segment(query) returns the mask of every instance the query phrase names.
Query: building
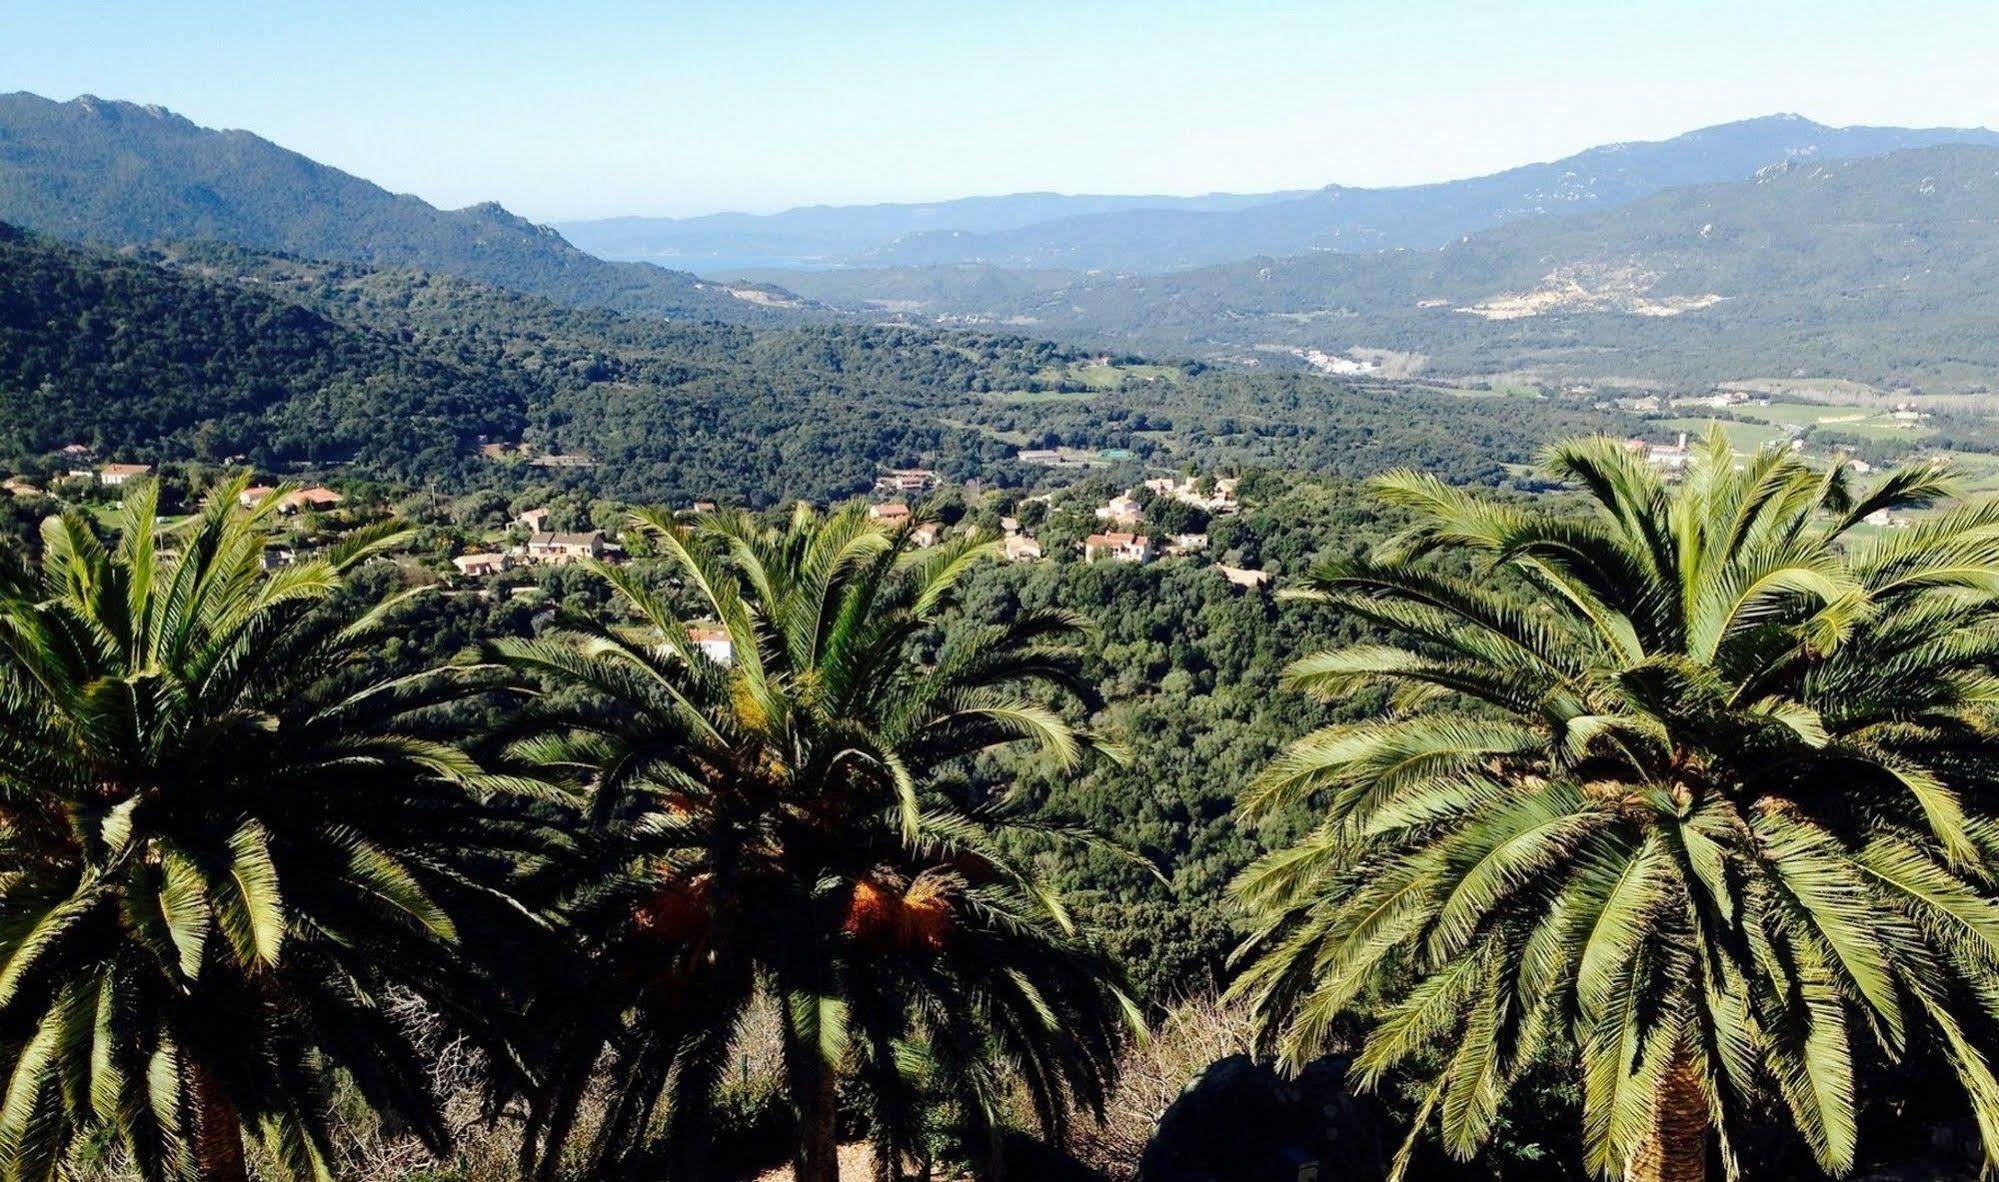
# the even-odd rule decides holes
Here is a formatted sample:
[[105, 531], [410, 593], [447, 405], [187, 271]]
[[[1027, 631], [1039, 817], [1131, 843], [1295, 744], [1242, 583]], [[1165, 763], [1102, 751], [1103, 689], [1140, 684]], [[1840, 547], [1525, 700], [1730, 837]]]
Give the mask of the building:
[[1209, 544], [1209, 536], [1204, 533], [1175, 534], [1167, 546], [1168, 552], [1174, 554], [1185, 554], [1205, 550]]
[[1104, 506], [1099, 507], [1096, 511], [1096, 515], [1099, 519], [1115, 524], [1131, 526], [1144, 522], [1144, 515], [1137, 502], [1129, 492], [1114, 497]]
[[74, 459], [91, 455], [94, 449], [88, 444], [79, 442], [66, 445], [61, 449], [61, 454], [67, 458]]
[[888, 502], [870, 506], [869, 515], [872, 519], [887, 525], [899, 526], [910, 521], [912, 514], [908, 505], [901, 502]]
[[551, 511], [543, 507], [538, 507], [523, 511], [515, 519], [515, 524], [524, 527], [533, 533], [548, 532], [548, 521]]
[[1635, 438], [1627, 440], [1625, 446], [1628, 451], [1641, 456], [1654, 467], [1669, 472], [1676, 472], [1685, 468], [1691, 455], [1688, 445], [1688, 435], [1682, 431], [1674, 444], [1658, 444]]
[[1086, 562], [1095, 562], [1101, 557], [1112, 561], [1132, 563], [1145, 563], [1153, 557], [1152, 541], [1148, 536], [1126, 533], [1091, 534], [1084, 542]]
[[1016, 518], [1009, 516], [1002, 516], [999, 523], [1003, 534], [1007, 536], [1011, 536], [1019, 533], [1021, 528], [1020, 523]]
[[1234, 567], [1217, 563], [1216, 568], [1232, 585], [1252, 590], [1258, 590], [1272, 582], [1274, 576], [1268, 572], [1260, 570]]
[[591, 531], [582, 533], [538, 532], [530, 536], [523, 555], [529, 563], [539, 565], [564, 565], [602, 558], [608, 552], [602, 531]]
[[710, 500], [695, 500], [692, 506], [692, 512], [698, 515], [711, 514], [717, 512], [719, 507], [717, 502]]
[[919, 548], [929, 548], [936, 545], [940, 537], [940, 527], [934, 523], [926, 523], [913, 529], [910, 534], [911, 541]]
[[240, 492], [238, 498], [239, 504], [244, 508], [253, 508], [277, 490], [273, 486], [258, 485], [248, 487]]
[[13, 476], [0, 483], [0, 489], [12, 496], [17, 498], [41, 495], [41, 490], [35, 485], [18, 476]]
[[152, 469], [151, 465], [141, 464], [109, 463], [102, 466], [96, 473], [98, 482], [103, 487], [120, 487], [135, 479], [142, 479], [151, 475]]
[[1028, 449], [1017, 452], [1015, 459], [1019, 462], [1025, 464], [1048, 466], [1055, 466], [1063, 463], [1062, 453], [1057, 449]]
[[345, 499], [339, 494], [321, 485], [284, 494], [280, 502], [280, 513], [291, 514], [306, 510], [325, 510], [338, 505]]
[[1161, 497], [1169, 498], [1214, 514], [1234, 513], [1238, 508], [1234, 493], [1240, 481], [1235, 478], [1218, 478], [1211, 481], [1211, 492], [1201, 492], [1199, 478], [1187, 477], [1177, 481], [1169, 476], [1145, 480], [1144, 487]]
[[512, 558], [506, 554], [493, 552], [476, 552], [457, 556], [451, 560], [459, 575], [467, 577], [481, 577], [493, 575], [512, 568], [513, 564]]
[[711, 625], [695, 625], [688, 628], [689, 637], [695, 648], [709, 660], [723, 666], [731, 665], [733, 658], [733, 645], [731, 636], [726, 629]]
[[1007, 535], [1003, 544], [1003, 552], [1006, 559], [1015, 562], [1037, 561], [1043, 558], [1043, 548], [1036, 538], [1016, 532]]
[[940, 479], [936, 471], [925, 469], [897, 469], [877, 475], [874, 488], [879, 492], [906, 494], [922, 492], [939, 486]]

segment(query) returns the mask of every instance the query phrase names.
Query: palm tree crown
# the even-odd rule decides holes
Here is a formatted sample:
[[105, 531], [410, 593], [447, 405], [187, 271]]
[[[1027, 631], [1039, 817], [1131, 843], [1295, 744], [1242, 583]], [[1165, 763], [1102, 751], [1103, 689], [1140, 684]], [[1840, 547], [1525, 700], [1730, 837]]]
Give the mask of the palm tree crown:
[[1023, 742], [1065, 767], [1094, 745], [1033, 690], [1070, 691], [1073, 619], [1053, 613], [1026, 614], [999, 627], [941, 626], [960, 578], [993, 547], [970, 535], [921, 550], [851, 506], [822, 517], [802, 505], [783, 529], [724, 513], [689, 529], [657, 514], [639, 514], [635, 525], [664, 555], [677, 590], [654, 590], [633, 566], [602, 571], [637, 621], [498, 646], [500, 659], [559, 691], [524, 718], [511, 750], [535, 766], [584, 782], [604, 857], [570, 909], [609, 977], [618, 1028], [580, 1039], [567, 1090], [545, 1115], [547, 1142], [562, 1143], [601, 1037], [615, 1044], [622, 1084], [598, 1143], [602, 1153], [629, 1143], [665, 1099], [673, 1169], [698, 1176], [708, 1101], [741, 1017], [759, 996], [777, 1005], [799, 1135], [795, 1166], [802, 1182], [833, 1177], [835, 1080], [853, 1078], [868, 1096], [878, 1163], [914, 1152], [924, 1103], [947, 1099], [974, 1133], [994, 1131], [1008, 1088], [1021, 1082], [1043, 1123], [1058, 1132], [1075, 1102], [1099, 1105], [1119, 1040], [1134, 1019], [1113, 967], [1045, 885], [1008, 854], [1043, 827], [1008, 792], [985, 789], [965, 774], [973, 756]]
[[370, 657], [398, 601], [340, 606], [345, 573], [395, 539], [387, 529], [362, 530], [324, 557], [265, 574], [261, 561], [271, 508], [239, 509], [240, 479], [183, 526], [158, 528], [152, 488], [130, 491], [112, 550], [75, 515], [45, 522], [39, 576], [17, 571], [0, 592], [0, 1041], [7, 1076], [0, 1108], [0, 1170], [7, 1179], [52, 1179], [79, 1138], [101, 1129], [125, 1147], [142, 1178], [242, 1179], [247, 1131], [281, 1175], [326, 1178], [336, 1157], [326, 1121], [335, 1068], [375, 1107], [397, 1114], [435, 1146], [445, 1136], [417, 1047], [389, 1011], [392, 990], [408, 990], [448, 1015], [469, 1013], [483, 994], [478, 964], [461, 941], [520, 913], [491, 888], [507, 868], [493, 841], [504, 828], [474, 793], [493, 784], [456, 749], [425, 734], [413, 712], [441, 692], [423, 679], [381, 680]]
[[1771, 1096], [1828, 1172], [1852, 1168], [1858, 1139], [1856, 1079], [1868, 1056], [1933, 1055], [1954, 1070], [1992, 1152], [1999, 1151], [1999, 1086], [1981, 1052], [1999, 1023], [1999, 834], [1987, 805], [1998, 782], [1999, 504], [1950, 507], [1874, 539], [1855, 530], [1871, 513], [1934, 501], [1950, 490], [1939, 466], [1907, 467], [1860, 491], [1843, 463], [1821, 472], [1774, 448], [1737, 463], [1716, 431], [1674, 486], [1612, 440], [1576, 440], [1551, 450], [1548, 471], [1585, 491], [1594, 514], [1528, 510], [1396, 472], [1376, 484], [1418, 524], [1370, 557], [1314, 569], [1305, 592], [1411, 638], [1409, 647], [1371, 645], [1308, 656], [1289, 670], [1289, 684], [1329, 698], [1380, 685], [1391, 692], [1382, 717], [1323, 729], [1298, 742], [1260, 777], [1242, 804], [1251, 819], [1308, 799], [1324, 812], [1315, 832], [1253, 865], [1236, 889], [1262, 926], [1245, 948], [1255, 959], [1239, 986], [1292, 1063], [1317, 1053], [1343, 1016], [1364, 1009], [1371, 1025], [1355, 1068], [1367, 1083], [1400, 1066], [1428, 1076], [1420, 1128], [1438, 1118], [1447, 1149], [1468, 1157], [1488, 1138], [1509, 1085], [1539, 1063], [1579, 1066], [1588, 1163], [1609, 1178], [1701, 1178], [1711, 1157], [1727, 1161], [1754, 1105]]

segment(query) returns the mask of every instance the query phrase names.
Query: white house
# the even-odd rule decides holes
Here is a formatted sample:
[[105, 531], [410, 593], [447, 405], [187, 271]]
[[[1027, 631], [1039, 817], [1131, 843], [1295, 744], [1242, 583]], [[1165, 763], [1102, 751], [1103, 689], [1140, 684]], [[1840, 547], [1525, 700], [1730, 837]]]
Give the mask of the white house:
[[926, 469], [896, 469], [876, 476], [875, 487], [877, 491], [892, 493], [906, 493], [921, 492], [938, 486], [941, 480], [935, 471]]
[[487, 576], [511, 569], [513, 562], [507, 554], [491, 552], [475, 552], [454, 557], [452, 561], [459, 574], [466, 577], [480, 577]]
[[1112, 498], [1107, 504], [1096, 509], [1096, 516], [1101, 520], [1121, 525], [1135, 525], [1143, 522], [1145, 516], [1134, 498], [1129, 492]]
[[106, 487], [120, 487], [133, 480], [145, 478], [151, 474], [152, 466], [144, 464], [107, 463], [98, 470], [97, 478], [100, 485]]
[[1127, 533], [1091, 534], [1084, 542], [1086, 562], [1095, 562], [1101, 557], [1115, 562], [1142, 563], [1149, 561], [1153, 556], [1152, 542], [1148, 536]]
[[689, 637], [696, 649], [711, 661], [724, 666], [731, 665], [733, 658], [733, 645], [729, 632], [721, 627], [709, 625], [695, 625], [688, 628]]
[[607, 553], [607, 547], [601, 530], [581, 533], [542, 532], [531, 535], [524, 552], [526, 559], [531, 563], [542, 565], [564, 565], [602, 557]]

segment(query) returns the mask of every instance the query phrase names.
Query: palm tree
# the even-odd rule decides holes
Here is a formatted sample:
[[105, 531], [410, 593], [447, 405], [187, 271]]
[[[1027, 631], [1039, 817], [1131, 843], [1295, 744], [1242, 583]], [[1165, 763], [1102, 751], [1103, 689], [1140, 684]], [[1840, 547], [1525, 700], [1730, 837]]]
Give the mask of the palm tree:
[[528, 927], [496, 887], [509, 866], [510, 828], [478, 795], [499, 787], [455, 748], [427, 734], [417, 713], [447, 692], [424, 678], [382, 679], [371, 657], [401, 600], [352, 604], [345, 574], [396, 539], [385, 529], [359, 531], [322, 558], [264, 573], [261, 558], [274, 496], [254, 511], [238, 507], [239, 479], [182, 526], [157, 527], [154, 489], [129, 491], [112, 549], [77, 515], [44, 522], [39, 575], [16, 569], [0, 589], [0, 1060], [0, 1174], [10, 1180], [51, 1180], [83, 1137], [121, 1143], [142, 1178], [242, 1182], [249, 1134], [284, 1176], [325, 1179], [333, 1160], [328, 1101], [339, 1084], [439, 1147], [446, 1136], [422, 1054], [389, 1006], [413, 994], [505, 1054], [475, 1007], [491, 991], [472, 950]]
[[1100, 1108], [1118, 1045], [1137, 1020], [1113, 965], [1016, 854], [1030, 838], [1067, 835], [966, 772], [979, 755], [1023, 743], [1066, 768], [1095, 744], [1034, 692], [1073, 693], [1071, 617], [1037, 611], [996, 627], [942, 626], [962, 576], [993, 547], [971, 535], [915, 550], [908, 530], [886, 532], [856, 504], [822, 517], [802, 505], [783, 529], [724, 513], [690, 530], [659, 514], [639, 513], [635, 526], [662, 554], [678, 588], [656, 590], [632, 567], [602, 569], [633, 622], [498, 646], [498, 659], [556, 691], [521, 720], [510, 750], [541, 771], [583, 781], [601, 860], [568, 909], [602, 966], [609, 1021], [577, 1027], [572, 1058], [539, 1122], [550, 1172], [603, 1045], [614, 1046], [616, 1088], [595, 1147], [600, 1169], [644, 1140], [662, 1101], [672, 1172], [696, 1178], [705, 1170], [708, 1108], [743, 1015], [762, 998], [778, 1009], [787, 1084], [796, 1118], [795, 1176], [801, 1182], [836, 1179], [836, 1086], [848, 1077], [867, 1095], [878, 1171], [889, 1177], [919, 1145], [920, 1119], [933, 1100], [949, 1101], [973, 1136], [995, 1136], [1010, 1083], [1021, 1083], [1045, 1130], [1059, 1135], [1076, 1104]]
[[1954, 1071], [1991, 1153], [1999, 1150], [1999, 1088], [1984, 1054], [1999, 1020], [1999, 834], [1988, 803], [1999, 780], [1999, 503], [1961, 504], [1870, 539], [1855, 529], [1872, 514], [1930, 502], [1951, 491], [1939, 465], [1905, 467], [1861, 490], [1843, 461], [1817, 472], [1787, 451], [1763, 450], [1739, 466], [1715, 431], [1674, 486], [1610, 439], [1574, 441], [1551, 449], [1548, 474], [1581, 487], [1593, 513], [1527, 509], [1402, 471], [1378, 479], [1379, 493], [1417, 524], [1369, 557], [1315, 568], [1304, 593], [1411, 639], [1410, 647], [1366, 645], [1305, 657], [1288, 671], [1289, 684], [1328, 699], [1386, 686], [1383, 715], [1311, 733], [1265, 770], [1241, 804], [1251, 820], [1310, 801], [1323, 815], [1309, 836], [1256, 862], [1235, 887], [1259, 923], [1240, 990], [1290, 1064], [1313, 1057], [1345, 1019], [1366, 1016], [1355, 1072], [1369, 1086], [1399, 1067], [1428, 1081], [1412, 1144], [1434, 1117], [1449, 1152], [1469, 1157], [1487, 1140], [1508, 1090], [1532, 1066], [1580, 1071], [1586, 1161], [1603, 1177], [1699, 1180], [1773, 1104], [1830, 1174], [1856, 1164], [1858, 1081], [1870, 1057], [1933, 1056]]

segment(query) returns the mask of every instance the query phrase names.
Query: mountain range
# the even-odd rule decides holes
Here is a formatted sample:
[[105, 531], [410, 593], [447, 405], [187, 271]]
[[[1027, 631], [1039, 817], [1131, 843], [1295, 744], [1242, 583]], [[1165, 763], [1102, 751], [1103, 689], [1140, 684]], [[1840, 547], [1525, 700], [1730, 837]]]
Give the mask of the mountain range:
[[1999, 148], [1965, 144], [1909, 149], [1878, 157], [1840, 160], [1797, 158], [1766, 167], [1745, 181], [1674, 189], [1595, 212], [1517, 220], [1436, 249], [1261, 258], [1159, 275], [1102, 275], [970, 265], [772, 274], [820, 301], [933, 323], [986, 324], [1112, 347], [1251, 361], [1303, 358], [1335, 372], [1366, 371], [1378, 351], [1410, 355], [1394, 362], [1401, 372], [1522, 373], [1540, 377], [1691, 383], [1762, 377], [1837, 377], [1893, 386], [1985, 388], [1999, 362], [1999, 292], [1989, 280], [1999, 263]]
[[[1156, 266], [1100, 269], [957, 261], [825, 269], [747, 269], [722, 282], [646, 263], [602, 259], [493, 203], [443, 211], [239, 131], [208, 130], [161, 108], [86, 98], [63, 103], [21, 93], [0, 97], [0, 220], [71, 241], [118, 247], [209, 241], [265, 252], [475, 280], [578, 308], [757, 326], [856, 320], [1022, 334], [1125, 352], [1390, 377], [1524, 375], [1558, 381], [1682, 384], [1770, 377], [1829, 377], [1920, 389], [1986, 390], [1999, 363], [1999, 294], [1988, 281], [1999, 261], [1999, 136], [1982, 130], [1833, 128], [1786, 116], [1723, 125], [1658, 143], [1607, 146], [1558, 162], [1445, 185], [1174, 199], [1030, 195], [911, 206], [816, 208], [765, 219], [731, 215], [689, 220], [712, 246], [828, 250], [892, 235], [873, 256], [950, 259], [945, 240], [1094, 241], [1105, 256], [1149, 251]], [[1025, 245], [987, 253], [1016, 264], [1071, 251]], [[643, 238], [646, 221], [617, 224]]]
[[720, 213], [686, 218], [624, 217], [557, 223], [555, 228], [578, 247], [605, 258], [654, 262], [718, 275], [740, 267], [820, 267], [884, 261], [897, 242], [926, 240], [932, 236], [999, 235], [1084, 217], [1144, 211], [1166, 213], [1224, 213], [1305, 196], [1302, 190], [1259, 194], [1215, 194], [1191, 197], [1157, 196], [1067, 195], [1042, 192], [956, 199], [930, 203], [800, 207], [773, 214]]
[[0, 94], [0, 220], [71, 241], [114, 244], [206, 239], [324, 259], [409, 267], [496, 283], [568, 304], [683, 318], [768, 322], [797, 305], [782, 291], [700, 280], [690, 274], [642, 264], [605, 261], [572, 246], [555, 231], [518, 217], [494, 202], [448, 212], [322, 164], [245, 131], [206, 129], [164, 108], [85, 97], [61, 103], [28, 93]]
[[1313, 191], [1174, 198], [1024, 194], [928, 204], [801, 208], [767, 216], [724, 214], [684, 219], [625, 218], [560, 224], [558, 228], [581, 248], [612, 258], [653, 260], [719, 275], [744, 266], [899, 266], [974, 263], [1014, 269], [1058, 269], [1134, 273], [1167, 271], [1267, 255], [1433, 248], [1503, 223], [1540, 214], [1581, 212], [1613, 206], [1675, 187], [1745, 179], [1761, 167], [1789, 160], [1840, 160], [1947, 143], [1999, 144], [1999, 133], [1980, 128], [1829, 127], [1795, 115], [1778, 115], [1708, 127], [1664, 141], [1606, 144], [1553, 162], [1529, 164], [1482, 177], [1394, 188], [1329, 186]]

